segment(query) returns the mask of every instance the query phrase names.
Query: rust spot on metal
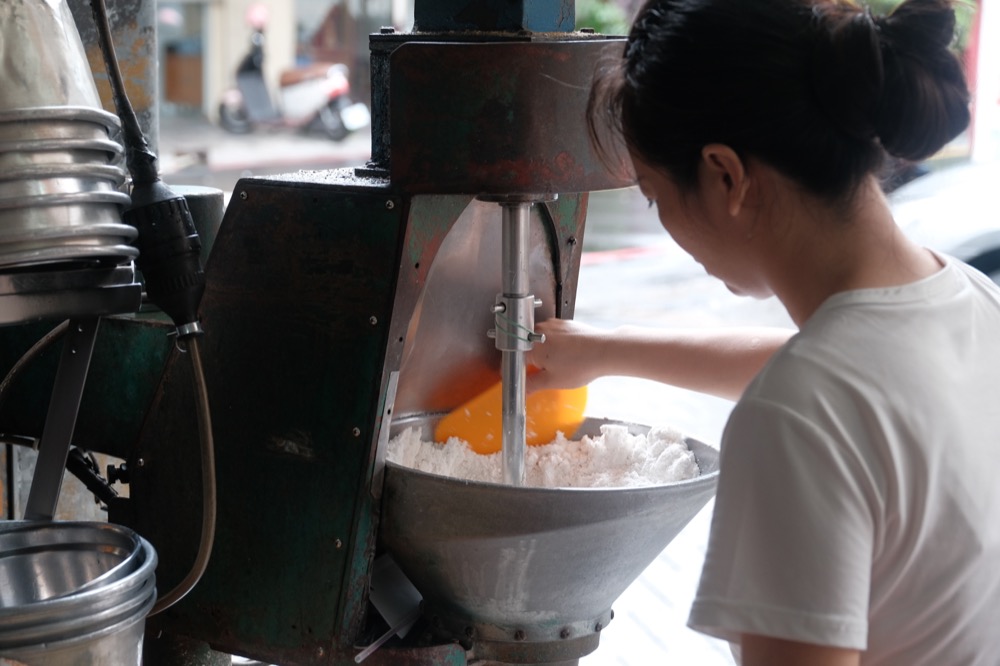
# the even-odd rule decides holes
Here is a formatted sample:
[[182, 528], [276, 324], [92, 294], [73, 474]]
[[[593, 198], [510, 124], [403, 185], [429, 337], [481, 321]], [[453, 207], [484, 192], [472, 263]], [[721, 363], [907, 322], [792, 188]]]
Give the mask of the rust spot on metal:
[[294, 431], [288, 434], [272, 436], [267, 444], [267, 448], [271, 451], [307, 460], [315, 460], [316, 454], [312, 440], [308, 433], [301, 431]]

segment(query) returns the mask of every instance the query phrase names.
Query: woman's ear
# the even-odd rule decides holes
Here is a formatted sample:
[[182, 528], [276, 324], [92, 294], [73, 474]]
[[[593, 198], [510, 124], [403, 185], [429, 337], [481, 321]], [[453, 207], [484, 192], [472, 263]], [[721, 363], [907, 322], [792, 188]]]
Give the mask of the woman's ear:
[[712, 188], [724, 197], [725, 207], [730, 216], [734, 217], [738, 215], [747, 202], [747, 195], [750, 185], [750, 179], [744, 162], [734, 150], [727, 145], [714, 143], [706, 145], [702, 150], [702, 176], [708, 178], [702, 182]]

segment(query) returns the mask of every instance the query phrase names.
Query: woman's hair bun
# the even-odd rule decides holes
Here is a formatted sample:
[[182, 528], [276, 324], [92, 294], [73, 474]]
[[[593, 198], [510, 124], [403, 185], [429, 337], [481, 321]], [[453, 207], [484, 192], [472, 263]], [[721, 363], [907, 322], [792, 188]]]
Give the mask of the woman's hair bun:
[[963, 130], [969, 122], [969, 97], [960, 60], [950, 49], [955, 29], [955, 17], [950, 0], [906, 0], [887, 17], [875, 16], [867, 9], [840, 2], [827, 2], [814, 5], [818, 31], [813, 54], [814, 89], [819, 107], [838, 128], [857, 139], [877, 138], [888, 154], [910, 160], [920, 160], [932, 155]]
[[872, 140], [876, 135], [875, 123], [883, 91], [883, 74], [880, 39], [872, 15], [849, 4], [837, 2], [826, 2], [813, 5], [815, 34], [813, 38], [811, 71], [813, 91], [819, 109], [833, 125], [853, 138], [864, 141]]
[[886, 151], [894, 156], [915, 161], [931, 156], [965, 129], [970, 119], [969, 96], [963, 67], [958, 57], [951, 49], [955, 28], [955, 14], [950, 0], [906, 0], [888, 16], [874, 21], [881, 45], [883, 85], [880, 103], [874, 121], [875, 131]]

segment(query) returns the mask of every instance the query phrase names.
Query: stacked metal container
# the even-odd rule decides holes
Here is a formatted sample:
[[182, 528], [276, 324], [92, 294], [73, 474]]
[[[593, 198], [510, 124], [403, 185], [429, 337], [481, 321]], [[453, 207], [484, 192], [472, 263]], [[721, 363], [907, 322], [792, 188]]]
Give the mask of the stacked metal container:
[[127, 175], [121, 164], [122, 146], [115, 138], [120, 126], [116, 116], [103, 110], [75, 23], [66, 3], [41, 0], [6, 0], [0, 4], [0, 77], [4, 92], [0, 105], [0, 270], [43, 264], [81, 262], [119, 263], [136, 258], [137, 250], [130, 245], [137, 232], [121, 222], [121, 209], [130, 202], [123, 188]]
[[15, 663], [30, 666], [69, 666], [77, 664], [140, 664], [145, 619], [156, 599], [155, 570], [157, 559], [154, 549], [146, 540], [127, 528], [107, 523], [7, 521], [0, 523], [0, 663]]

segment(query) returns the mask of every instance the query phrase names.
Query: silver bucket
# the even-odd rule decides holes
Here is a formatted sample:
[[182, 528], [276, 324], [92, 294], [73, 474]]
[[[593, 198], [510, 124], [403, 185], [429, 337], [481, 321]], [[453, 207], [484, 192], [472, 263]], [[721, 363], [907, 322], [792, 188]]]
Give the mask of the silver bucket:
[[[626, 488], [537, 488], [473, 482], [421, 472], [390, 463], [386, 467], [380, 538], [424, 598], [424, 615], [442, 639], [459, 641], [479, 659], [504, 663], [537, 664], [575, 660], [597, 648], [600, 632], [612, 618], [611, 605], [714, 495], [718, 473], [718, 450], [689, 438], [687, 442], [697, 460], [702, 475], [694, 479], [661, 486]], [[419, 418], [394, 422], [394, 431], [415, 426], [432, 433], [434, 420]], [[597, 434], [606, 420], [588, 419], [574, 437]], [[628, 424], [632, 433], [648, 433], [649, 427]]]
[[148, 542], [127, 528], [104, 523], [48, 523], [13, 521], [0, 524], [0, 582], [5, 588], [0, 604], [0, 665], [51, 666], [75, 666], [79, 664], [141, 664], [144, 620], [156, 599], [155, 577], [156, 553]]

